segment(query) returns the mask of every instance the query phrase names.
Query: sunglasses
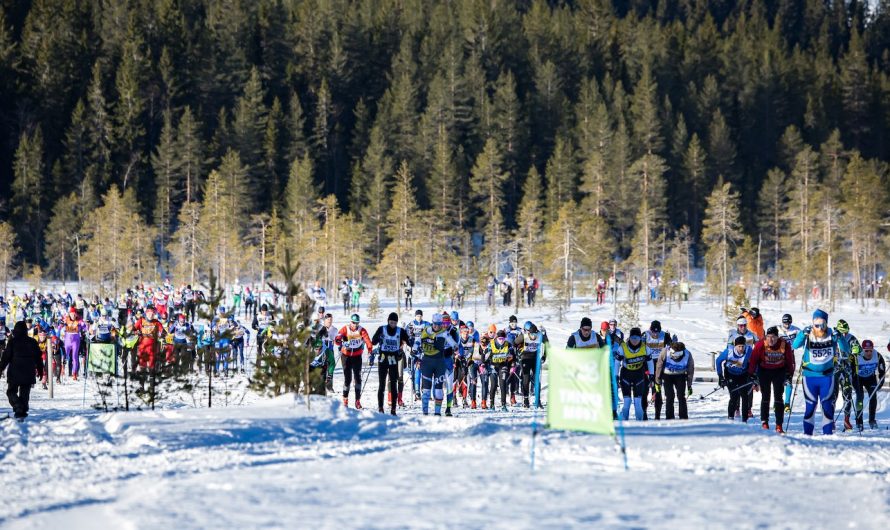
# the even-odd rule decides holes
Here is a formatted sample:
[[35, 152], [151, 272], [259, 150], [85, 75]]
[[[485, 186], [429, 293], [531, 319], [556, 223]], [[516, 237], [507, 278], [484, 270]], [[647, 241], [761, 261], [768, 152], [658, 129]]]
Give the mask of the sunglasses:
[[583, 331], [588, 332], [592, 331], [592, 327], [581, 327], [580, 330]]

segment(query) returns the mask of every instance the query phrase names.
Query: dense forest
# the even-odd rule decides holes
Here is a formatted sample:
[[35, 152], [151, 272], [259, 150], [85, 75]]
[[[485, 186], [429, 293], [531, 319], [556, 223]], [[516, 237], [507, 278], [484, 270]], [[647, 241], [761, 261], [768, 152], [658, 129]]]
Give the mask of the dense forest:
[[725, 282], [755, 269], [805, 282], [872, 281], [887, 250], [890, 143], [890, 2], [807, 0], [756, 1], [530, 0], [0, 0], [0, 237], [3, 274], [91, 280], [116, 287], [169, 273], [194, 282], [212, 268], [225, 280], [274, 270], [288, 248], [303, 264], [304, 279], [333, 284], [344, 274], [426, 278], [431, 274], [480, 277], [508, 269], [545, 272], [553, 283], [581, 272], [607, 276], [616, 266], [647, 279], [651, 269], [668, 276], [702, 265]]

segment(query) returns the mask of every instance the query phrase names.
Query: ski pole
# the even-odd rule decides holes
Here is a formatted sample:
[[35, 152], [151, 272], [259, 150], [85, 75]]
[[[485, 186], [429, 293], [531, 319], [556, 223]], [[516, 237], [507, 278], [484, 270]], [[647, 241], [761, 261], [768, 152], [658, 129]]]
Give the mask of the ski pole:
[[[366, 385], [365, 385], [368, 378], [370, 374], [373, 365], [370, 361], [369, 363], [368, 368], [362, 382], [361, 388], [357, 397], [359, 401], [364, 390]], [[369, 361], [374, 358], [373, 357], [370, 358]]]
[[707, 394], [701, 395], [700, 393], [699, 399], [703, 399], [715, 393], [720, 390], [721, 390], [721, 387], [719, 386], [713, 388], [713, 390]]
[[[877, 385], [876, 385], [874, 389], [868, 396], [867, 395], [869, 404], [874, 398], [883, 385], [885, 380], [886, 375], [881, 378]], [[864, 416], [864, 410], [859, 410], [858, 413]], [[864, 405], [865, 401], [863, 401], [863, 409]], [[861, 430], [860, 433], [861, 435]]]
[[793, 391], [791, 400], [789, 404], [789, 411], [787, 416], [784, 421], [783, 430], [787, 431], [787, 426], [790, 425], [790, 419], [793, 412], [793, 407], [799, 385], [802, 375], [802, 363], [798, 371], [798, 376]]

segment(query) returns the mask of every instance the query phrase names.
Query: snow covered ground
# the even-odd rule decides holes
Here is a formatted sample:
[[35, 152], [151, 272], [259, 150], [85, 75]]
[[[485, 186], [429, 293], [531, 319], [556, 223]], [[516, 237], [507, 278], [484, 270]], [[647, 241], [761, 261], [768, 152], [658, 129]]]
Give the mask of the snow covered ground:
[[[241, 405], [195, 408], [184, 401], [162, 410], [102, 413], [88, 407], [96, 399], [88, 385], [85, 409], [82, 384], [61, 385], [52, 401], [39, 387], [33, 391], [32, 414], [24, 424], [0, 420], [0, 526], [7, 528], [443, 528], [553, 528], [574, 527], [597, 528], [885, 528], [890, 515], [890, 401], [887, 391], [879, 393], [879, 430], [807, 438], [801, 431], [802, 399], [798, 396], [788, 435], [783, 437], [725, 418], [727, 396], [722, 391], [704, 399], [696, 399], [714, 388], [714, 383], [696, 383], [688, 421], [625, 423], [629, 470], [625, 472], [616, 443], [611, 437], [543, 430], [537, 436], [536, 471], [531, 473], [530, 454], [532, 412], [518, 407], [506, 413], [459, 409], [455, 418], [422, 417], [413, 402], [397, 418], [376, 414], [376, 368], [362, 397], [367, 410], [346, 409], [334, 399], [314, 398], [308, 411], [303, 401], [287, 397], [271, 400], [246, 393]], [[728, 329], [716, 308], [698, 300], [668, 314], [667, 307], [641, 307], [643, 324], [656, 317], [692, 349], [702, 370], [708, 368], [709, 352], [720, 348]], [[581, 301], [561, 324], [550, 307], [519, 311], [519, 320], [543, 322], [554, 342], [562, 343], [585, 313], [596, 322], [613, 316], [611, 306], [587, 308]], [[830, 315], [847, 319], [858, 338], [871, 338], [886, 353], [890, 307], [862, 309], [847, 304]], [[477, 323], [504, 322], [511, 311], [500, 308], [493, 317], [487, 309], [468, 307], [460, 315]], [[761, 304], [767, 322], [778, 322], [782, 312], [777, 305]], [[794, 306], [794, 320], [803, 323], [809, 314]], [[381, 318], [389, 311], [393, 301], [386, 300]], [[343, 384], [338, 370], [335, 388]]]

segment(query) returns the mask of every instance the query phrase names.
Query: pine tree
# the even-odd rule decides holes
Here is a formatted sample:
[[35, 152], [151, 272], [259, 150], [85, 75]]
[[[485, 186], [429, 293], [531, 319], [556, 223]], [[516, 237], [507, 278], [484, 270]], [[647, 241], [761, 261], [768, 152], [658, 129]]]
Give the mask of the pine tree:
[[87, 213], [82, 230], [82, 234], [84, 249], [82, 257], [84, 278], [94, 283], [102, 293], [107, 289], [112, 293], [117, 293], [135, 277], [141, 277], [140, 265], [146, 255], [154, 260], [154, 253], [150, 242], [154, 239], [154, 229], [143, 222], [135, 211], [136, 201], [132, 189], [122, 195], [115, 184], [102, 196], [102, 204], [99, 208]]
[[13, 224], [18, 227], [20, 239], [35, 266], [41, 264], [42, 238], [45, 225], [44, 194], [46, 179], [43, 159], [44, 155], [43, 137], [40, 127], [31, 132], [22, 133], [14, 158], [13, 166], [14, 176], [11, 188], [11, 200]]
[[819, 213], [814, 202], [818, 185], [817, 174], [817, 156], [808, 146], [798, 154], [791, 177], [795, 183], [789, 194], [789, 203], [785, 211], [785, 227], [782, 246], [786, 253], [781, 269], [791, 278], [797, 281], [800, 300], [803, 308], [807, 309], [807, 300], [810, 289], [810, 282], [815, 279], [815, 272], [813, 257], [816, 247], [816, 228], [815, 216]]
[[843, 107], [843, 118], [851, 145], [858, 149], [862, 149], [870, 129], [869, 117], [871, 73], [867, 61], [863, 42], [859, 31], [854, 28], [851, 35], [847, 50], [842, 59], [838, 61], [840, 66], [840, 84]]
[[664, 161], [656, 155], [644, 155], [632, 165], [629, 171], [634, 181], [638, 183], [636, 204], [637, 210], [632, 212], [634, 219], [633, 225], [635, 230], [631, 254], [629, 259], [642, 273], [644, 280], [648, 280], [651, 268], [655, 266], [656, 260], [655, 248], [659, 237], [664, 232], [665, 210], [666, 205], [665, 192], [665, 184], [663, 176], [665, 169]]
[[722, 313], [727, 314], [728, 289], [731, 266], [730, 260], [735, 246], [740, 241], [739, 194], [733, 190], [731, 184], [718, 181], [717, 185], [707, 199], [707, 204], [703, 225], [702, 240], [706, 247], [706, 252], [705, 256], [709, 272], [708, 276], [712, 287], [720, 293]]
[[201, 125], [194, 117], [189, 106], [185, 106], [180, 117], [176, 137], [176, 151], [177, 156], [175, 164], [181, 174], [185, 194], [184, 199], [187, 204], [198, 200], [198, 192], [201, 188], [205, 163], [205, 148], [200, 133]]
[[507, 179], [508, 175], [503, 169], [500, 149], [495, 140], [490, 137], [486, 142], [483, 150], [477, 158], [472, 171], [471, 190], [471, 198], [473, 203], [478, 204], [481, 209], [477, 223], [478, 228], [483, 231], [485, 243], [491, 270], [497, 277], [499, 270], [499, 256], [505, 241], [502, 210], [504, 202], [503, 186]]
[[79, 254], [78, 249], [79, 237], [85, 212], [81, 198], [75, 191], [61, 197], [57, 200], [52, 209], [52, 214], [44, 235], [44, 252], [47, 262], [47, 271], [52, 277], [64, 280], [74, 278], [80, 280]]
[[294, 161], [291, 166], [289, 177], [285, 192], [285, 203], [284, 218], [286, 225], [290, 227], [290, 232], [293, 242], [291, 248], [295, 249], [295, 255], [304, 262], [306, 258], [296, 251], [303, 248], [306, 239], [317, 227], [314, 216], [315, 205], [319, 197], [318, 188], [314, 181], [313, 170], [313, 163], [306, 152], [302, 159]]
[[492, 122], [493, 126], [492, 135], [502, 150], [504, 168], [510, 176], [510, 185], [508, 189], [508, 202], [513, 205], [519, 198], [517, 192], [519, 188], [517, 177], [518, 170], [520, 166], [520, 157], [525, 148], [525, 121], [517, 91], [517, 85], [514, 75], [508, 70], [500, 75], [494, 85], [494, 91], [491, 104]]
[[663, 138], [661, 132], [661, 125], [658, 114], [658, 87], [652, 76], [651, 66], [647, 60], [643, 64], [640, 78], [634, 90], [631, 108], [636, 148], [638, 155], [646, 154], [650, 155], [660, 153], [663, 146]]
[[206, 246], [206, 236], [201, 230], [206, 227], [201, 225], [201, 205], [196, 202], [186, 202], [179, 211], [176, 233], [174, 233], [169, 247], [169, 251], [173, 266], [174, 277], [182, 279], [190, 285], [196, 285], [199, 279], [198, 273], [204, 266], [203, 259]]
[[301, 103], [298, 94], [292, 91], [288, 109], [288, 130], [287, 159], [289, 164], [302, 159], [308, 152], [308, 143], [305, 133], [305, 120]]
[[552, 222], [558, 214], [559, 206], [568, 201], [573, 201], [575, 192], [577, 188], [577, 173], [575, 149], [570, 139], [561, 136], [557, 137], [552, 156], [548, 160], [545, 172], [547, 183], [546, 200], [549, 207], [547, 213], [547, 222]]
[[142, 144], [145, 134], [142, 120], [145, 109], [145, 101], [142, 91], [145, 84], [145, 72], [148, 68], [148, 61], [144, 56], [143, 43], [131, 18], [122, 49], [121, 60], [115, 73], [115, 88], [117, 99], [114, 105], [112, 118], [114, 135], [113, 150], [117, 156], [120, 174], [120, 181], [123, 189], [127, 189], [130, 185], [138, 186], [142, 175]]
[[515, 237], [519, 242], [520, 254], [519, 252], [520, 267], [530, 273], [541, 270], [541, 258], [539, 254], [539, 248], [542, 238], [544, 217], [542, 193], [543, 182], [540, 174], [533, 165], [527, 175], [522, 191], [522, 197], [517, 216], [517, 228]]
[[735, 168], [736, 154], [736, 148], [731, 136], [731, 132], [721, 111], [716, 110], [708, 130], [708, 155], [714, 178], [721, 176], [732, 183], [736, 177]]
[[182, 194], [181, 183], [179, 179], [181, 174], [176, 163], [174, 128], [170, 110], [165, 110], [160, 138], [155, 151], [150, 158], [155, 177], [155, 187], [157, 194], [153, 211], [154, 223], [158, 230], [160, 237], [160, 252], [162, 259], [166, 259], [166, 248], [172, 231], [170, 223], [175, 219]]
[[235, 108], [232, 124], [233, 146], [240, 156], [241, 162], [246, 166], [249, 179], [246, 186], [248, 193], [241, 199], [246, 202], [249, 209], [262, 205], [264, 193], [268, 188], [263, 177], [264, 172], [263, 155], [263, 143], [266, 130], [268, 112], [263, 101], [264, 93], [258, 70], [252, 67], [242, 94], [238, 99]]
[[[853, 152], [841, 183], [844, 193], [838, 194], [842, 216], [841, 221], [844, 232], [850, 240], [851, 245], [850, 249], [853, 275], [859, 299], [864, 300], [864, 286], [875, 280], [873, 273], [876, 264], [879, 260], [878, 256], [882, 237], [886, 236], [886, 230], [876, 212], [886, 211], [887, 192], [874, 162], [864, 160], [858, 152]], [[826, 200], [838, 200], [835, 189], [829, 189], [829, 196]]]
[[389, 191], [393, 162], [386, 154], [386, 145], [381, 127], [375, 125], [371, 132], [368, 150], [361, 163], [356, 170], [351, 191], [351, 201], [354, 211], [358, 212], [359, 218], [369, 231], [373, 254], [378, 262], [385, 246], [384, 220], [389, 204]]
[[418, 256], [418, 248], [416, 224], [417, 218], [417, 205], [415, 199], [415, 191], [412, 185], [413, 177], [407, 163], [403, 160], [395, 176], [395, 181], [392, 187], [392, 206], [387, 213], [385, 223], [386, 234], [390, 241], [383, 253], [382, 259], [379, 263], [377, 277], [386, 285], [390, 286], [396, 294], [398, 308], [401, 280], [412, 265], [416, 267]]
[[776, 277], [779, 277], [779, 267], [782, 256], [782, 237], [787, 197], [788, 192], [785, 173], [776, 167], [769, 171], [759, 194], [758, 210], [758, 227], [763, 238], [763, 246], [772, 249], [772, 260]]
[[578, 224], [577, 205], [570, 200], [560, 206], [555, 220], [548, 225], [545, 232], [543, 248], [544, 264], [546, 272], [545, 278], [552, 287], [553, 300], [559, 311], [559, 317], [561, 321], [564, 314], [571, 306], [575, 268], [580, 247], [577, 238], [580, 229]]
[[206, 242], [203, 264], [218, 272], [218, 276], [223, 284], [227, 284], [237, 277], [246, 258], [239, 250], [246, 224], [248, 208], [243, 199], [245, 194], [244, 184], [246, 179], [247, 170], [241, 163], [239, 155], [230, 149], [223, 158], [218, 169], [211, 172], [205, 184], [198, 230]]
[[268, 210], [273, 198], [279, 197], [282, 190], [280, 174], [281, 163], [279, 154], [281, 150], [280, 145], [280, 123], [283, 118], [280, 101], [276, 97], [272, 103], [267, 117], [263, 145], [264, 158], [263, 173], [261, 179], [263, 191], [258, 194], [259, 203], [264, 210]]
[[709, 180], [707, 173], [707, 157], [697, 134], [693, 133], [683, 157], [683, 190], [684, 203], [688, 205], [688, 212], [689, 226], [693, 233], [698, 233], [701, 225], [701, 206]]
[[92, 77], [87, 93], [88, 139], [88, 151], [89, 155], [86, 179], [96, 191], [106, 188], [110, 182], [111, 176], [111, 145], [114, 134], [113, 127], [103, 89], [102, 66], [98, 60], [93, 66]]
[[87, 171], [90, 160], [88, 124], [89, 120], [83, 99], [79, 99], [72, 112], [70, 124], [66, 131], [64, 140], [65, 148], [63, 159], [64, 171], [61, 180], [55, 183], [55, 195], [60, 196], [68, 192], [72, 184], [76, 186], [79, 194], [81, 203], [85, 205], [86, 209], [92, 209], [97, 201], [95, 183], [88, 179]]
[[[5, 242], [0, 247], [0, 278], [3, 286], [2, 293], [5, 298], [9, 281], [17, 271], [16, 263], [20, 250], [16, 243], [16, 236], [11, 224], [7, 222], [0, 222], [0, 241]], [[4, 21], [0, 18], [0, 24]]]

